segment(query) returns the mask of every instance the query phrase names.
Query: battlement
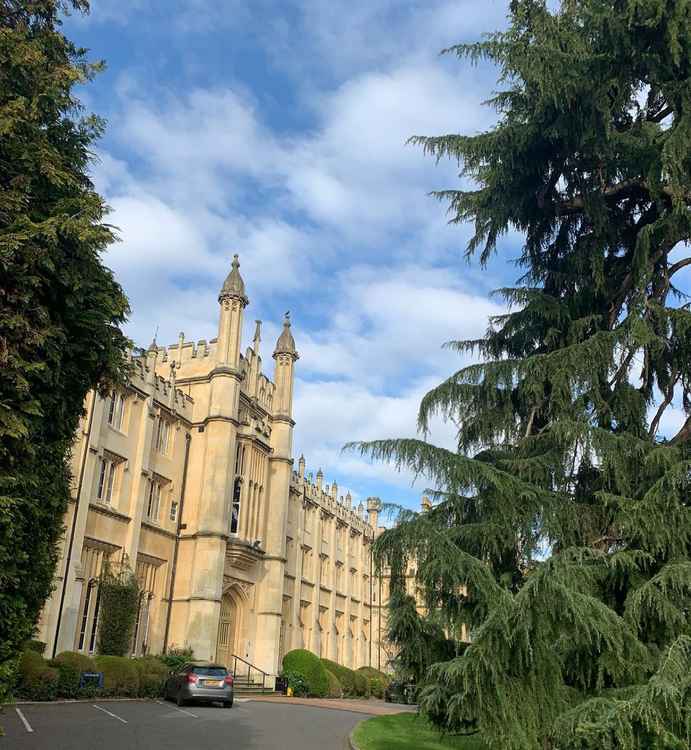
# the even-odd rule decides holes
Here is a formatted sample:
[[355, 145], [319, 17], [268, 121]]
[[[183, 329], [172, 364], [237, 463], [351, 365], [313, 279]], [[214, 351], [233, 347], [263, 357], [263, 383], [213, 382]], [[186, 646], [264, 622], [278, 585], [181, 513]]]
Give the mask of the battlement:
[[148, 353], [139, 351], [129, 352], [128, 359], [131, 366], [130, 382], [132, 386], [153, 397], [154, 401], [166, 407], [172, 412], [178, 414], [185, 419], [192, 420], [193, 399], [181, 389], [175, 386], [174, 367], [171, 371], [172, 375], [170, 378], [165, 378], [154, 371], [148, 360]]
[[349, 491], [345, 496], [338, 494], [338, 486], [335, 481], [330, 485], [323, 485], [323, 474], [319, 469], [315, 483], [312, 473], [305, 475], [304, 470], [304, 460], [301, 456], [298, 470], [292, 472], [291, 483], [292, 490], [304, 496], [305, 500], [313, 503], [342, 522], [362, 533], [369, 538], [374, 536], [374, 529], [369, 523], [364, 504], [360, 502], [355, 509], [352, 505], [352, 498]]

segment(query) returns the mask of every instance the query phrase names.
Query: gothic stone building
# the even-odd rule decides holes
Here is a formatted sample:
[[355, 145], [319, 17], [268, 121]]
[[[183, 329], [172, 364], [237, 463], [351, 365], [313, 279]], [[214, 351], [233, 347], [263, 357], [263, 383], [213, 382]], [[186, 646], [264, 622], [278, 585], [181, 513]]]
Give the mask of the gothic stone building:
[[262, 371], [259, 322], [252, 345], [241, 354], [243, 314], [248, 302], [236, 255], [220, 293], [218, 335], [209, 341], [189, 342], [181, 333], [177, 343], [163, 348], [153, 343], [145, 353], [132, 357], [132, 373], [127, 388], [106, 398], [90, 393], [73, 452], [74, 493], [65, 520], [65, 536], [53, 594], [41, 615], [39, 637], [48, 644], [47, 654], [65, 650], [96, 651], [99, 610], [99, 578], [106, 562], [131, 566], [142, 590], [131, 654], [160, 653], [171, 647], [191, 646], [196, 657], [230, 664], [235, 655], [275, 676], [284, 652], [300, 646], [354, 668], [365, 665], [385, 667], [389, 657], [383, 641], [382, 582], [373, 579], [371, 544], [378, 531], [379, 500], [353, 508], [350, 494], [339, 498], [337, 483], [325, 486], [321, 472], [306, 476], [304, 457], [295, 465], [292, 457], [294, 368], [299, 357], [287, 318], [274, 350], [273, 382]]

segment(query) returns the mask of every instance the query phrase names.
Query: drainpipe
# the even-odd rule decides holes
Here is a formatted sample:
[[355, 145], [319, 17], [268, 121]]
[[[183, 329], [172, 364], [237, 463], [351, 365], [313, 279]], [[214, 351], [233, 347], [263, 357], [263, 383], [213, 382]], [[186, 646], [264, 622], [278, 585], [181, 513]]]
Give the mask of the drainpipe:
[[178, 511], [178, 519], [171, 571], [170, 584], [168, 598], [168, 603], [162, 652], [167, 654], [168, 641], [172, 609], [173, 598], [177, 564], [179, 543], [182, 527], [182, 523], [188, 467], [188, 464], [191, 436], [189, 432], [185, 434], [186, 442], [181, 492], [180, 499], [180, 505]]
[[56, 654], [62, 615], [66, 593], [67, 584], [70, 574], [70, 566], [72, 555], [78, 514], [81, 498], [83, 481], [88, 454], [97, 394], [94, 388], [91, 403], [91, 407], [85, 440], [84, 453], [80, 468], [74, 511], [71, 527], [70, 536], [64, 571], [60, 601], [58, 611], [52, 651], [52, 657], [55, 658]]

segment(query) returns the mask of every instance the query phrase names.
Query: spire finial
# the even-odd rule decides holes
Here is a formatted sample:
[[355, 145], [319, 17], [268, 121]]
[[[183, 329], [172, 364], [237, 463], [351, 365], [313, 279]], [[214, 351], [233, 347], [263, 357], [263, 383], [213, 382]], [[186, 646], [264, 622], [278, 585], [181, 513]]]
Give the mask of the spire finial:
[[280, 354], [289, 354], [296, 361], [299, 357], [299, 356], [296, 350], [295, 343], [291, 330], [290, 310], [284, 313], [283, 330], [278, 339], [274, 352], [274, 358]]
[[157, 335], [159, 330], [159, 326], [157, 323], [155, 330], [153, 338], [148, 350], [151, 352], [157, 351], [158, 348], [157, 343]]
[[259, 347], [261, 340], [261, 330], [262, 320], [255, 320], [255, 331], [253, 340], [255, 353], [258, 353]]
[[244, 282], [239, 271], [240, 264], [237, 252], [233, 257], [231, 265], [231, 270], [226, 278], [219, 295], [219, 303], [225, 299], [234, 298], [240, 300], [244, 307], [250, 302], [246, 295]]

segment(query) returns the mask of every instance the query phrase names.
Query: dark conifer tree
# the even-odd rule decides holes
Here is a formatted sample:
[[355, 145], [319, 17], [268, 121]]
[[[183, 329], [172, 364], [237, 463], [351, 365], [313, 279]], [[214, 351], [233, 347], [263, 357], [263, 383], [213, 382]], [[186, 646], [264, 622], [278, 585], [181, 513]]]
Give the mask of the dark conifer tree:
[[77, 48], [62, 34], [58, 15], [66, 10], [89, 11], [86, 0], [0, 0], [0, 693], [8, 662], [24, 640], [30, 637], [42, 606], [50, 592], [70, 485], [67, 460], [88, 390], [98, 384], [105, 388], [122, 377], [126, 340], [118, 327], [127, 313], [127, 300], [109, 270], [101, 263], [101, 253], [114, 238], [105, 220], [106, 207], [88, 177], [90, 149], [104, 126], [98, 118], [85, 115], [73, 91], [102, 67], [87, 61], [85, 51]]
[[[408, 512], [376, 544], [380, 562], [392, 567], [393, 604], [405, 606], [401, 574], [413, 559], [430, 616], [459, 640], [463, 622], [471, 627], [471, 642], [465, 652], [431, 667], [421, 706], [443, 729], [480, 732], [493, 747], [525, 750], [688, 748], [691, 734], [691, 310], [678, 280], [691, 263], [688, 244], [691, 234], [691, 5], [675, 0], [565, 0], [554, 10], [540, 0], [513, 0], [508, 30], [448, 51], [461, 57], [490, 60], [500, 68], [502, 90], [490, 100], [500, 115], [497, 125], [484, 134], [413, 138], [429, 155], [457, 160], [476, 188], [438, 192], [456, 222], [472, 222], [475, 229], [467, 254], [484, 262], [501, 248], [502, 234], [516, 229], [525, 237], [520, 257], [524, 272], [516, 287], [501, 290], [510, 311], [492, 319], [483, 339], [449, 343], [454, 350], [479, 354], [479, 363], [461, 369], [424, 397], [418, 415], [423, 437], [358, 445], [362, 452], [428, 477], [438, 489], [433, 509], [420, 514]], [[443, 450], [424, 440], [424, 433], [436, 413], [458, 423], [458, 451]], [[674, 431], [662, 438], [661, 424], [672, 405], [684, 415]]]

